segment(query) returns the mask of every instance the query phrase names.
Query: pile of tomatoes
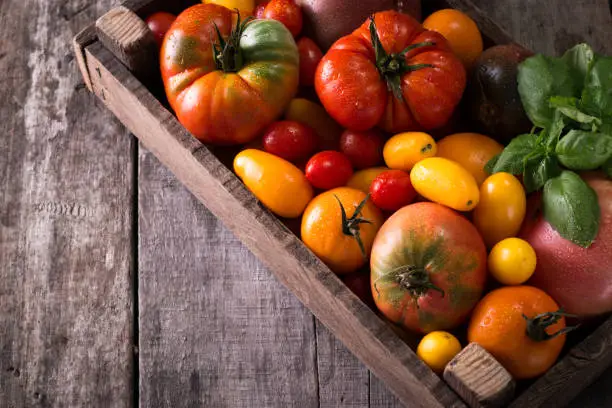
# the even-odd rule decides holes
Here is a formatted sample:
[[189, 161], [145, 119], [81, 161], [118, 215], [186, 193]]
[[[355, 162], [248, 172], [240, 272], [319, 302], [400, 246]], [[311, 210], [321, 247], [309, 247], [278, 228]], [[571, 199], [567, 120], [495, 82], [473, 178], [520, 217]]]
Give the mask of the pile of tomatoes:
[[[563, 314], [553, 300], [539, 289], [524, 285], [536, 268], [535, 253], [526, 241], [516, 238], [526, 213], [526, 195], [521, 181], [509, 173], [487, 174], [484, 165], [504, 148], [493, 138], [477, 133], [454, 133], [436, 140], [431, 133], [449, 123], [465, 90], [467, 73], [484, 48], [476, 23], [456, 10], [440, 10], [421, 23], [396, 11], [380, 11], [324, 53], [310, 38], [300, 36], [303, 24], [302, 12], [294, 0], [273, 0], [257, 5], [251, 0], [209, 0], [176, 16], [158, 13], [146, 20], [159, 39], [161, 70], [169, 103], [184, 126], [204, 143], [243, 146], [232, 166], [245, 185], [267, 208], [282, 219], [301, 219], [300, 236], [306, 246], [387, 319], [407, 330], [426, 334], [416, 352], [437, 373], [462, 349], [456, 337], [448, 333], [468, 321], [467, 339], [488, 349], [516, 378], [532, 378], [545, 372], [557, 359], [568, 331]], [[483, 295], [490, 276], [503, 286]]]

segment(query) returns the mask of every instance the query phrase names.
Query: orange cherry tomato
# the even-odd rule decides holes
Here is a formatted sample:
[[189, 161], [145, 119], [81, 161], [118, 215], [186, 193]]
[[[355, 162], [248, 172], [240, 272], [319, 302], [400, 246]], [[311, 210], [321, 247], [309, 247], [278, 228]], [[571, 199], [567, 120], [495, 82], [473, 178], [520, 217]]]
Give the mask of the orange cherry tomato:
[[483, 43], [482, 36], [475, 22], [467, 15], [455, 9], [445, 9], [432, 13], [423, 23], [423, 27], [429, 30], [435, 31], [443, 35], [449, 43], [452, 50], [461, 60], [466, 68], [471, 67], [481, 54], [483, 50]]
[[565, 333], [572, 329], [566, 327], [564, 315], [555, 301], [543, 291], [534, 287], [525, 285], [504, 287], [488, 293], [474, 309], [468, 329], [468, 341], [478, 343], [490, 353], [517, 379], [527, 379], [536, 377], [544, 373], [556, 362], [565, 342]]
[[485, 170], [486, 163], [496, 155], [502, 152], [503, 146], [493, 139], [484, 135], [476, 133], [457, 133], [445, 137], [437, 142], [437, 156], [449, 159], [455, 161], [460, 164], [472, 174], [476, 180], [479, 187], [489, 175]]
[[[346, 187], [341, 187], [321, 193], [311, 201], [304, 212], [301, 228], [301, 238], [306, 246], [311, 250], [336, 273], [341, 274], [354, 272], [365, 264], [368, 259], [375, 236], [383, 221], [381, 212], [367, 198], [366, 194], [358, 190]], [[343, 208], [346, 215], [345, 221], [342, 212]]]

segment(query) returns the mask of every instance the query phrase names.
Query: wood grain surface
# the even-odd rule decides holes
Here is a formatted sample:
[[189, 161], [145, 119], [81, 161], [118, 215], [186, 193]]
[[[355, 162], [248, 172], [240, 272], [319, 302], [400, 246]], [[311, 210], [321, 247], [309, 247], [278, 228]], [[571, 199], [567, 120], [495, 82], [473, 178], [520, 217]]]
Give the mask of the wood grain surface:
[[241, 242], [232, 234], [163, 167], [151, 153], [141, 148], [139, 156], [138, 230], [139, 234], [139, 293], [140, 383], [141, 406], [190, 407], [316, 407], [318, 400], [315, 329], [313, 317], [286, 288], [282, 286]]
[[134, 260], [132, 245], [133, 141], [123, 126], [89, 94], [78, 71], [71, 45], [72, 36], [113, 3], [108, 1], [3, 0], [0, 4], [0, 100], [0, 153], [0, 407], [23, 407], [132, 406], [133, 338], [132, 267]]
[[[398, 407], [402, 404], [273, 277], [147, 150], [135, 155], [135, 144], [121, 124], [85, 88], [70, 47], [72, 35], [120, 2], [112, 0], [1, 0], [0, 5], [0, 101], [0, 236], [0, 407], [129, 407], [139, 405], [143, 407], [174, 406], [257, 407], [261, 406]], [[607, 0], [552, 0], [544, 7], [534, 0], [471, 0], [524, 45], [540, 52], [559, 53], [578, 41], [587, 41], [599, 50], [611, 53], [612, 21]], [[570, 403], [573, 408], [612, 407], [612, 369]], [[139, 368], [133, 365], [132, 343], [137, 333], [140, 341]], [[139, 333], [133, 332], [135, 294], [139, 294]], [[584, 354], [571, 359], [579, 369]], [[138, 272], [138, 286], [131, 283]]]

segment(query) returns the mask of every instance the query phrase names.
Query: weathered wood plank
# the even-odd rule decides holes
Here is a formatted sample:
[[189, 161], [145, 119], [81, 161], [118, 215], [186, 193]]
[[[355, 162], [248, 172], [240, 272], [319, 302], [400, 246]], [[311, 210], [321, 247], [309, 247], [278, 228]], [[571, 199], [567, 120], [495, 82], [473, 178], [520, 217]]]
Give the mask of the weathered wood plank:
[[553, 0], [546, 2], [546, 5], [527, 0], [470, 0], [476, 5], [488, 16], [509, 32], [514, 40], [535, 52], [551, 55], [559, 55], [572, 46], [581, 42], [586, 42], [600, 52], [612, 54], [612, 15], [608, 0]]
[[413, 401], [420, 406], [463, 406], [454, 393], [419, 360], [414, 353], [393, 331], [368, 308], [360, 302], [352, 292], [285, 227], [250, 194], [236, 176], [186, 131], [176, 120], [107, 50], [97, 43], [86, 48], [87, 61], [91, 71], [99, 72], [92, 78], [94, 90], [104, 102], [187, 187], [201, 201], [231, 229], [276, 275], [326, 326], [332, 327], [335, 334], [355, 354], [376, 371], [404, 401]]
[[318, 320], [316, 336], [320, 403], [320, 408], [351, 407], [369, 407], [369, 370], [323, 325]]
[[314, 327], [314, 317], [271, 274], [220, 221], [200, 204], [151, 153], [142, 149], [139, 156], [139, 275], [140, 405], [144, 407], [282, 407], [291, 406], [314, 407], [318, 405]]
[[131, 276], [133, 259], [131, 254], [132, 152], [133, 142], [122, 125], [100, 106], [83, 84], [71, 46], [72, 37], [103, 10], [110, 7], [113, 1], [5, 0], [0, 3], [0, 68], [3, 74], [0, 80], [0, 126], [2, 130], [0, 141], [0, 340], [0, 405], [4, 407], [130, 406], [132, 401], [131, 375], [133, 366]]
[[417, 406], [419, 404], [418, 397], [415, 397], [413, 401], [409, 401], [405, 406], [392, 392], [390, 392], [383, 381], [370, 372], [370, 408], [396, 408]]

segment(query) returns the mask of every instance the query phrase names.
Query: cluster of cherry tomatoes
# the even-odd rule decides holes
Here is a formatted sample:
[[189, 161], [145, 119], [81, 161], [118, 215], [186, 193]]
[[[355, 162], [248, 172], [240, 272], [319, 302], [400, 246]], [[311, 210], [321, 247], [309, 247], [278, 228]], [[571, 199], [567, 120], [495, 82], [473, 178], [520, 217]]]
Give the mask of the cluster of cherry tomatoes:
[[[435, 327], [456, 327], [479, 300], [484, 287], [486, 270], [503, 285], [521, 285], [534, 271], [536, 262], [534, 250], [525, 241], [515, 238], [525, 217], [526, 197], [521, 181], [507, 173], [488, 175], [484, 165], [504, 148], [490, 137], [474, 133], [456, 133], [436, 141], [430, 134], [420, 131], [389, 131], [406, 122], [419, 121], [417, 128], [441, 119], [427, 116], [427, 98], [442, 102], [439, 111], [452, 112], [466, 84], [462, 67], [469, 69], [483, 50], [482, 38], [475, 23], [467, 16], [454, 10], [443, 10], [430, 16], [423, 24], [425, 31], [413, 20], [404, 21], [393, 14], [383, 17], [418, 30], [422, 35], [436, 39], [443, 35], [450, 41], [431, 55], [452, 61], [443, 68], [456, 67], [460, 71], [441, 76], [436, 90], [411, 89], [416, 106], [392, 105], [377, 109], [374, 116], [356, 121], [354, 115], [347, 120], [356, 126], [339, 126], [347, 117], [344, 110], [368, 111], [366, 98], [351, 106], [338, 104], [334, 98], [346, 96], [333, 87], [333, 78], [321, 86], [325, 107], [307, 98], [292, 98], [276, 122], [269, 123], [255, 140], [251, 139], [234, 159], [234, 170], [248, 188], [270, 211], [284, 219], [301, 219], [300, 235], [305, 245], [373, 306], [372, 293], [384, 287], [375, 283], [393, 277], [375, 305], [386, 317], [412, 330], [426, 334], [416, 353], [438, 373], [461, 348], [459, 341], [449, 333]], [[555, 361], [563, 344], [562, 336], [546, 343], [535, 343], [519, 330], [525, 325], [521, 313], [534, 315], [532, 332], [545, 338], [549, 327], [561, 333], [565, 324], [552, 299], [536, 288], [520, 287], [491, 292], [476, 307], [468, 335], [489, 350], [518, 378], [529, 378], [542, 373]], [[299, 56], [299, 85], [308, 92], [315, 84], [324, 54], [312, 40], [300, 35], [303, 27], [302, 12], [294, 0], [272, 0], [256, 5], [253, 0], [205, 0], [256, 18], [281, 21], [296, 40]], [[429, 264], [407, 270], [399, 278], [394, 275], [404, 260], [421, 257], [414, 263], [422, 263], [426, 256], [437, 257], [439, 287], [427, 276]], [[167, 13], [155, 13], [146, 20], [161, 45], [176, 16]], [[445, 264], [447, 257], [476, 259], [471, 263], [453, 268]], [[398, 293], [398, 284], [406, 286], [400, 302], [386, 301]], [[383, 81], [380, 96], [385, 104], [391, 92]], [[553, 313], [551, 320], [538, 323], [537, 316], [545, 312]], [[424, 219], [402, 215], [409, 206]], [[359, 98], [369, 90], [355, 88], [347, 90]], [[370, 257], [377, 266], [376, 276], [372, 267], [372, 283], [368, 267]], [[408, 236], [408, 227], [419, 229], [421, 237]], [[406, 54], [387, 54], [389, 60], [407, 58]], [[357, 130], [367, 120], [378, 126]], [[413, 65], [411, 70], [433, 66], [426, 63]], [[429, 47], [431, 43], [425, 41], [408, 47]], [[428, 202], [426, 206], [412, 207], [414, 202]], [[511, 316], [496, 310], [515, 310]], [[240, 106], [235, 106], [237, 114], [245, 114]], [[378, 70], [375, 75], [371, 81], [380, 80]], [[331, 73], [335, 63], [328, 60]], [[430, 313], [427, 321], [421, 316]]]

